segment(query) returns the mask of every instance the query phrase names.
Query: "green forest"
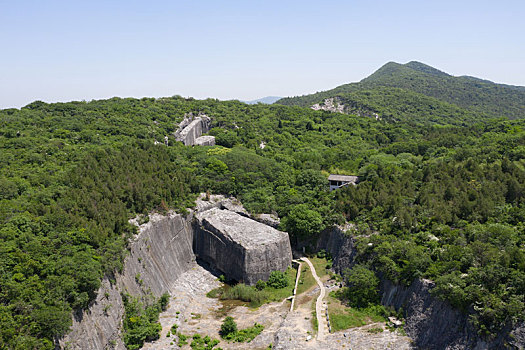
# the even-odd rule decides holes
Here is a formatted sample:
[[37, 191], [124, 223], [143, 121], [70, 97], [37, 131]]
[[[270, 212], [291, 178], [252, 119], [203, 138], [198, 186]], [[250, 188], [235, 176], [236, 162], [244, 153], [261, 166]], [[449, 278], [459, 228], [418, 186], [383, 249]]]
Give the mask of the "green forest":
[[[198, 193], [208, 191], [237, 197], [251, 213], [276, 213], [282, 220], [282, 229], [290, 233], [292, 241], [318, 234], [329, 225], [351, 222], [355, 228], [347, 233], [358, 241], [358, 261], [394, 281], [408, 285], [416, 278], [429, 278], [437, 283], [432, 293], [468, 314], [481, 335], [489, 337], [525, 316], [525, 119], [493, 118], [500, 109], [496, 104], [482, 114], [463, 106], [399, 88], [382, 88], [354, 93], [353, 100], [392, 118], [377, 119], [364, 116], [318, 111], [295, 105], [249, 105], [236, 101], [198, 100], [176, 96], [168, 98], [117, 98], [87, 102], [52, 103], [34, 102], [20, 109], [0, 109], [0, 349], [53, 349], [57, 339], [69, 331], [72, 311], [86, 309], [100, 285], [101, 279], [121, 270], [129, 241], [136, 229], [127, 221], [138, 214], [191, 208]], [[172, 136], [186, 113], [204, 113], [213, 119], [210, 134], [216, 137], [217, 147], [185, 147]], [[360, 184], [329, 192], [326, 177], [331, 173], [360, 175]], [[154, 143], [168, 137], [168, 145]]]
[[[284, 98], [276, 102], [285, 105], [310, 106], [332, 97], [342, 97], [353, 113], [357, 107], [366, 111], [368, 106], [372, 112], [381, 113], [385, 109], [387, 113], [386, 117], [391, 116], [390, 111], [397, 112], [396, 117], [405, 121], [424, 121], [424, 115], [435, 115], [433, 122], [447, 124], [453, 123], [453, 117], [464, 119], [465, 114], [478, 120], [503, 117], [514, 119], [524, 118], [525, 112], [525, 91], [523, 87], [500, 84], [468, 76], [455, 77], [419, 62], [413, 61], [405, 64], [390, 62], [384, 65], [373, 74], [357, 83], [352, 83], [339, 86], [333, 89], [304, 96]], [[380, 98], [383, 93], [400, 100], [396, 101], [391, 98]], [[417, 114], [410, 113], [414, 108], [419, 109]], [[367, 98], [370, 93], [379, 98]], [[410, 107], [406, 110], [407, 100]], [[454, 109], [453, 115], [448, 113]], [[413, 100], [419, 100], [415, 105]], [[447, 120], [440, 120], [443, 116]], [[371, 105], [364, 103], [368, 101]]]

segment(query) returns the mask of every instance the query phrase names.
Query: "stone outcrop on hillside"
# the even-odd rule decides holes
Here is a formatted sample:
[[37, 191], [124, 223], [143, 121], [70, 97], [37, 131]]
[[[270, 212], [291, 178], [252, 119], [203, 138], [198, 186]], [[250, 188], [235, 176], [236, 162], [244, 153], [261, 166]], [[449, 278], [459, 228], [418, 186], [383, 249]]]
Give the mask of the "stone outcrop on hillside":
[[196, 118], [190, 112], [179, 125], [178, 129], [175, 133], [175, 137], [177, 141], [183, 142], [185, 146], [202, 145], [215, 145], [215, 138], [211, 136], [202, 137], [202, 134], [206, 133], [210, 130], [211, 119], [207, 116], [203, 114], [199, 114]]
[[214, 146], [215, 144], [215, 138], [216, 137], [207, 135], [205, 136], [201, 136], [196, 139], [195, 140], [195, 145], [200, 146]]
[[291, 264], [292, 256], [288, 234], [231, 211], [213, 208], [196, 215], [195, 229], [194, 250], [198, 257], [209, 263], [224, 273], [226, 277], [241, 282], [251, 285], [255, 284], [258, 280], [267, 280], [271, 272], [277, 270], [284, 271]]
[[345, 109], [345, 107], [338, 98], [334, 99], [335, 98], [328, 98], [323, 101], [323, 102], [312, 105], [310, 108], [314, 110], [322, 110], [339, 113], [344, 113]]

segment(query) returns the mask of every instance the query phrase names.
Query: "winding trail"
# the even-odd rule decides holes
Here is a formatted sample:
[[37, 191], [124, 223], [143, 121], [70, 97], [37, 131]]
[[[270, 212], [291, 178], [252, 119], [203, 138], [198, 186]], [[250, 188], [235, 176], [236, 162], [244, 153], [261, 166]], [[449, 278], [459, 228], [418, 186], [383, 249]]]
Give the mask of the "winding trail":
[[325, 336], [326, 330], [327, 332], [327, 327], [323, 311], [323, 300], [326, 294], [326, 290], [323, 284], [317, 274], [315, 268], [309, 259], [305, 257], [301, 258], [301, 260], [305, 261], [309, 266], [312, 274], [318, 285], [320, 289], [320, 293], [317, 299], [316, 304], [316, 313], [318, 325], [318, 329], [317, 340], [323, 340]]

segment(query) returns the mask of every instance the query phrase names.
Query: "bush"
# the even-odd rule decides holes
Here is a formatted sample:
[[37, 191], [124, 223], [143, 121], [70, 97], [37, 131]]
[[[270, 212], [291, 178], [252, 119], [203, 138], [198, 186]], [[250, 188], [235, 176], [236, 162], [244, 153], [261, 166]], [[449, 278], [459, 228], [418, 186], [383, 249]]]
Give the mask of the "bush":
[[320, 213], [314, 210], [309, 209], [306, 204], [298, 204], [293, 207], [288, 214], [281, 222], [285, 231], [296, 237], [305, 237], [314, 235], [320, 232], [324, 228], [323, 219]]
[[236, 342], [249, 342], [251, 341], [264, 330], [264, 326], [260, 324], [256, 323], [255, 323], [253, 327], [251, 327], [244, 329], [240, 330], [234, 334], [235, 335], [231, 338]]
[[158, 320], [161, 307], [161, 299], [151, 305], [146, 305], [140, 302], [138, 298], [132, 297], [124, 293], [122, 296], [124, 304], [125, 312], [123, 323], [124, 332], [123, 339], [127, 349], [140, 349], [144, 344], [144, 342], [152, 341], [158, 339], [162, 328]]
[[378, 302], [379, 294], [378, 295], [379, 280], [373, 271], [362, 265], [356, 265], [351, 269], [347, 269], [343, 272], [348, 283], [348, 288], [346, 291], [346, 295], [350, 303], [355, 307], [359, 307], [363, 308]]
[[284, 288], [288, 285], [288, 281], [284, 273], [280, 271], [272, 271], [269, 277], [267, 284], [269, 286], [278, 289]]
[[226, 337], [231, 334], [233, 334], [237, 332], [237, 326], [233, 318], [229, 316], [225, 318], [225, 319], [221, 326], [220, 333], [221, 337], [225, 338]]
[[260, 291], [264, 289], [266, 286], [266, 282], [262, 281], [263, 280], [258, 280], [255, 286], [256, 289]]
[[168, 293], [163, 293], [159, 300], [159, 305], [162, 311], [166, 311], [169, 301], [169, 297], [170, 297]]

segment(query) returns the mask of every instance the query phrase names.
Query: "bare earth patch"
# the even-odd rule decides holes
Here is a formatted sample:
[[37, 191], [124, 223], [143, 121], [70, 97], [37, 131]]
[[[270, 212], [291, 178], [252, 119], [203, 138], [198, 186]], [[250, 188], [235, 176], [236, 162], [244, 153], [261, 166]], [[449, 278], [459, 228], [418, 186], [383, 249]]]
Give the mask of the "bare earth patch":
[[[223, 349], [266, 349], [270, 343], [276, 349], [412, 349], [410, 338], [391, 332], [381, 322], [334, 333], [326, 334], [324, 340], [317, 342], [312, 321], [312, 306], [319, 292], [319, 288], [311, 288], [298, 296], [295, 311], [289, 312], [290, 301], [268, 303], [256, 309], [250, 308], [239, 303], [231, 302], [224, 309], [222, 301], [206, 297], [207, 292], [222, 285], [216, 277], [196, 263], [193, 268], [185, 273], [177, 280], [172, 289], [169, 308], [159, 316], [162, 327], [161, 336], [157, 341], [145, 344], [144, 349], [180, 349], [177, 345], [178, 337], [169, 332], [173, 324], [178, 325], [177, 333], [188, 335], [188, 344], [183, 346], [182, 349], [190, 349], [191, 337], [195, 334], [206, 335], [220, 340], [219, 330], [225, 315], [232, 316], [237, 323], [239, 329], [250, 327], [257, 323], [261, 324], [266, 328], [251, 343], [229, 343], [223, 340], [217, 345]], [[378, 328], [384, 329], [381, 333]]]

